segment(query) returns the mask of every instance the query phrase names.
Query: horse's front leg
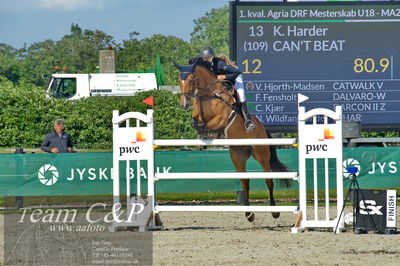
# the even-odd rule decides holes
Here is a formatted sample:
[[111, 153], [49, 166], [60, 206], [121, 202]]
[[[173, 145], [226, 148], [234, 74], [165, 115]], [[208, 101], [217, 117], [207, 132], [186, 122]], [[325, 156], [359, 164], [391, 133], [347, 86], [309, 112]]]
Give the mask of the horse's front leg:
[[204, 136], [206, 131], [205, 129], [205, 125], [203, 124], [199, 124], [199, 121], [195, 118], [193, 118], [190, 122], [191, 126], [195, 129], [198, 135]]

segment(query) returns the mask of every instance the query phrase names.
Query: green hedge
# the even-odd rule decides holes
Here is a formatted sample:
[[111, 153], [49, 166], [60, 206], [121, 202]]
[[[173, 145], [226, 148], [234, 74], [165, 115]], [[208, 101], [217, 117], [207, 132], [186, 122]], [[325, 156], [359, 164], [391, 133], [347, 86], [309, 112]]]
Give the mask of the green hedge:
[[136, 111], [145, 113], [149, 106], [141, 101], [150, 96], [154, 96], [155, 105], [154, 110], [156, 125], [155, 137], [159, 139], [168, 138], [195, 138], [196, 134], [189, 124], [191, 112], [182, 110], [179, 106], [179, 96], [170, 92], [154, 90], [140, 93], [133, 97], [105, 97], [99, 96], [73, 101], [47, 98], [43, 89], [30, 84], [22, 83], [15, 85], [8, 80], [0, 76], [0, 147], [13, 147], [36, 148], [40, 146], [45, 134], [51, 131], [54, 120], [60, 118], [65, 120], [66, 131], [70, 133], [74, 146], [80, 149], [84, 148], [107, 149], [112, 149], [112, 110], [120, 110], [121, 114], [130, 111]]

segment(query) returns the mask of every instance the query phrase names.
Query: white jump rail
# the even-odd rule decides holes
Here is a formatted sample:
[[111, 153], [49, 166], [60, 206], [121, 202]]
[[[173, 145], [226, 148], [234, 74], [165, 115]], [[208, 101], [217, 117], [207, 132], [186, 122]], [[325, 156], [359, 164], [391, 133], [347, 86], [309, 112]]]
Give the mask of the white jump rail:
[[212, 139], [214, 140], [204, 139], [189, 140], [179, 139], [158, 139], [154, 140], [154, 145], [161, 146], [242, 146], [273, 145], [292, 145], [297, 143], [297, 138], [276, 138], [272, 139], [266, 138], [268, 139]]
[[298, 172], [243, 172], [219, 173], [208, 173], [155, 173], [155, 181], [164, 180], [192, 179], [270, 179], [291, 179], [298, 180]]
[[207, 205], [196, 206], [182, 205], [170, 205], [166, 206], [160, 205], [156, 205], [156, 212], [290, 212], [294, 213], [298, 211], [298, 206], [219, 206], [211, 205], [213, 206]]

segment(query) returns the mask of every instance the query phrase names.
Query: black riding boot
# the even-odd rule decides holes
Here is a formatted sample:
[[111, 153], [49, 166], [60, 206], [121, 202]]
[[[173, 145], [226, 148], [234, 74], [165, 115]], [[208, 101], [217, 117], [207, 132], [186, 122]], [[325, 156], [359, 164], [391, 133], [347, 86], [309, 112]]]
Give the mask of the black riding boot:
[[252, 123], [251, 115], [248, 110], [246, 101], [245, 101], [241, 103], [241, 107], [242, 113], [244, 117], [245, 121], [244, 124], [244, 128], [245, 126], [246, 131], [251, 131], [255, 129], [255, 126], [253, 122]]

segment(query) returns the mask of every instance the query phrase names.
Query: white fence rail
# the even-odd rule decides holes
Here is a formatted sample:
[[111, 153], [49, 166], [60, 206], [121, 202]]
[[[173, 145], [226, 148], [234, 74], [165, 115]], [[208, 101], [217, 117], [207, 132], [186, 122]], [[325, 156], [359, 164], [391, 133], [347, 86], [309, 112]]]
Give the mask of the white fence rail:
[[298, 172], [241, 172], [221, 173], [217, 173], [212, 173], [155, 173], [155, 181], [162, 180], [169, 180], [190, 179], [289, 179], [298, 180]]
[[158, 212], [289, 212], [296, 213], [298, 210], [298, 206], [217, 206], [213, 205], [211, 206], [207, 205], [201, 206], [177, 205], [171, 205], [165, 206], [161, 205], [157, 205], [154, 209]]
[[240, 146], [275, 145], [292, 145], [297, 143], [297, 138], [276, 138], [272, 139], [269, 138], [265, 139], [212, 139], [214, 140], [204, 139], [189, 140], [181, 139], [154, 139], [154, 145], [161, 146]]

